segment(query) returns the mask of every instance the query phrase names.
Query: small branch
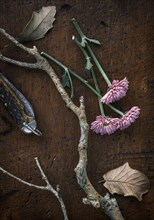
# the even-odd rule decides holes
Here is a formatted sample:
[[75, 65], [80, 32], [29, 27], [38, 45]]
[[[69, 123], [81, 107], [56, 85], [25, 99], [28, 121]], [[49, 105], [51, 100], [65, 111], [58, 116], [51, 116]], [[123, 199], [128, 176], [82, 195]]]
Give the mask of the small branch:
[[34, 55], [36, 53], [38, 52], [33, 48], [33, 49], [28, 48], [22, 44], [18, 42], [15, 38], [8, 34], [4, 29], [0, 28], [0, 33], [4, 35], [4, 36], [18, 47], [19, 47], [28, 53], [32, 55]]
[[47, 184], [48, 187], [50, 184], [47, 177], [44, 172], [39, 162], [37, 157], [34, 158], [37, 166], [40, 171], [40, 172], [42, 176], [42, 178]]
[[41, 186], [29, 183], [30, 182], [25, 181], [18, 177], [17, 177], [14, 175], [10, 173], [1, 167], [0, 166], [0, 171], [1, 171], [5, 174], [22, 183], [31, 187], [35, 187], [34, 188], [48, 191], [52, 192], [54, 195], [58, 200], [61, 206], [62, 212], [63, 212], [64, 220], [68, 220], [68, 218], [65, 205], [62, 199], [59, 195], [60, 188], [59, 187], [55, 190], [51, 185], [48, 180], [48, 179], [43, 170], [41, 167], [41, 166], [37, 157], [35, 158], [36, 164], [41, 174], [42, 178], [46, 183], [48, 185], [44, 186]]
[[38, 68], [38, 63], [33, 63], [35, 64], [32, 63], [22, 62], [14, 60], [10, 58], [6, 57], [1, 54], [0, 55], [0, 60], [4, 62], [10, 63], [18, 66], [29, 68], [34, 69]]
[[47, 190], [51, 191], [56, 197], [60, 203], [62, 211], [63, 211], [64, 219], [64, 220], [68, 220], [67, 214], [64, 202], [63, 201], [59, 194], [60, 188], [58, 184], [56, 190], [53, 188], [49, 182], [49, 181], [43, 170], [44, 169], [42, 169], [37, 157], [35, 159], [37, 167], [38, 167], [42, 176], [42, 178], [47, 184], [46, 189], [47, 187]]
[[33, 184], [30, 183], [21, 179], [22, 178], [17, 177], [14, 175], [10, 173], [1, 167], [0, 166], [0, 171], [1, 171], [5, 174], [13, 178], [14, 179], [15, 179], [20, 182], [31, 187], [33, 187], [39, 189], [46, 190], [46, 187]]

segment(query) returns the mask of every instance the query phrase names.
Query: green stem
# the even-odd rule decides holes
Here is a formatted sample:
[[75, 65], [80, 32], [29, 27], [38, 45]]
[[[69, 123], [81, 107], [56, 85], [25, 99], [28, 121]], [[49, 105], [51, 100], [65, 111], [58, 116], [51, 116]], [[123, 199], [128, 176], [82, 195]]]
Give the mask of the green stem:
[[[97, 92], [101, 95], [101, 92], [97, 81], [96, 76], [94, 72], [93, 67], [91, 70], [93, 79], [94, 81], [95, 87]], [[105, 116], [104, 107], [103, 109], [103, 104], [98, 96], [99, 109], [100, 108], [101, 115]]]
[[[96, 95], [97, 95], [99, 99], [102, 98], [102, 97], [98, 91], [97, 91], [90, 85], [89, 84], [86, 80], [81, 77], [73, 71], [54, 58], [46, 53], [45, 52], [41, 52], [41, 54], [42, 56], [47, 58], [55, 63], [61, 67], [65, 70], [68, 71], [85, 85]], [[120, 115], [123, 116], [124, 114], [124, 113], [114, 107], [110, 104], [108, 106], [114, 111]]]
[[[85, 49], [81, 46], [80, 42], [73, 36], [72, 39], [80, 49], [82, 52], [86, 60], [90, 59], [90, 58], [87, 53]], [[93, 68], [91, 68], [91, 71], [93, 79], [95, 86], [97, 92], [101, 95], [101, 92], [96, 78]], [[103, 109], [103, 104], [98, 96], [98, 101], [101, 114], [101, 115], [105, 116], [104, 107]]]
[[68, 70], [67, 74], [70, 82], [71, 90], [71, 98], [75, 97], [74, 96], [74, 89], [72, 79]]
[[104, 71], [100, 64], [93, 51], [88, 43], [87, 42], [86, 46], [89, 52], [97, 67], [103, 77], [106, 82], [108, 86], [112, 83], [111, 82]]
[[124, 115], [124, 113], [111, 105], [112, 104], [108, 104], [109, 109], [110, 108], [117, 113], [122, 116]]
[[47, 58], [55, 63], [62, 68], [67, 71], [68, 69], [68, 68], [56, 59], [48, 54], [44, 52], [41, 52], [41, 55], [46, 58]]
[[78, 32], [81, 37], [82, 38], [86, 38], [82, 31], [75, 18], [72, 18], [72, 21], [74, 26]]
[[102, 97], [90, 84], [89, 86], [89, 83], [77, 74], [73, 71], [70, 69], [69, 68], [69, 72], [78, 79], [82, 82], [85, 84], [83, 85], [86, 85], [92, 92], [93, 90], [93, 94], [94, 92], [99, 98], [103, 98]]
[[76, 36], [72, 36], [72, 39], [80, 49], [82, 52], [86, 60], [87, 58], [88, 57], [89, 57], [87, 53], [83, 47], [82, 47], [80, 42], [74, 37]]
[[64, 69], [65, 71], [66, 72], [67, 72], [69, 79], [71, 87], [71, 98], [73, 98], [74, 94], [74, 90], [72, 80], [70, 76], [70, 74], [68, 68], [61, 63], [57, 60], [46, 53], [45, 52], [41, 52], [41, 55], [53, 61], [58, 65]]
[[90, 85], [89, 84], [86, 80], [81, 77], [73, 71], [67, 67], [57, 60], [51, 56], [44, 52], [41, 52], [41, 54], [42, 56], [47, 58], [55, 63], [64, 69], [64, 70], [69, 71], [69, 73], [76, 77], [78, 79], [92, 91], [100, 98], [103, 97]]
[[108, 86], [112, 83], [110, 81], [103, 69], [95, 55], [90, 46], [88, 43], [88, 39], [83, 33], [77, 22], [75, 18], [72, 19], [73, 23], [73, 24], [80, 36], [82, 40], [82, 42], [85, 42], [85, 44], [88, 50], [96, 65], [102, 76], [106, 82]]

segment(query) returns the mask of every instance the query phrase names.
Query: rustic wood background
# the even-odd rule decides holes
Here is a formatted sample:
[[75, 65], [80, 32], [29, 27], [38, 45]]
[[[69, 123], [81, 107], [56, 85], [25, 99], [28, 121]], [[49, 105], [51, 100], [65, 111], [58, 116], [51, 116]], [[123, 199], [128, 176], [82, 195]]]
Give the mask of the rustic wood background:
[[[45, 38], [34, 43], [38, 47], [39, 51], [45, 51], [57, 58], [70, 67], [86, 77], [83, 71], [83, 57], [78, 48], [70, 41], [73, 34], [77, 35], [71, 23], [71, 18], [75, 17], [89, 37], [95, 37], [104, 43], [101, 47], [93, 47], [105, 69], [111, 79], [123, 79], [126, 75], [130, 82], [130, 88], [127, 96], [116, 104], [126, 110], [137, 104], [141, 109], [141, 116], [133, 125], [123, 132], [118, 132], [111, 136], [100, 136], [90, 132], [88, 155], [89, 160], [88, 169], [88, 174], [93, 184], [101, 194], [105, 194], [106, 190], [98, 181], [102, 179], [102, 174], [109, 170], [117, 167], [128, 161], [130, 166], [145, 173], [150, 180], [151, 184], [150, 192], [144, 196], [142, 203], [131, 197], [126, 198], [116, 195], [123, 214], [126, 220], [154, 220], [154, 211], [152, 207], [154, 203], [153, 170], [153, 125], [152, 121], [153, 115], [152, 109], [153, 96], [152, 63], [153, 47], [152, 41], [153, 33], [152, 27], [153, 23], [154, 5], [152, 0], [103, 0], [66, 0], [51, 1], [47, 0], [15, 0], [4, 1], [0, 2], [0, 26], [4, 28], [14, 36], [18, 35], [31, 17], [32, 11], [40, 9], [42, 6], [55, 5], [57, 9], [56, 21], [52, 30], [47, 34]], [[26, 69], [7, 64], [1, 63], [0, 69], [4, 71], [8, 77], [16, 86], [30, 101], [34, 107], [39, 128], [43, 134], [42, 138], [34, 135], [25, 135], [20, 132], [5, 109], [2, 103], [0, 103], [0, 166], [25, 180], [38, 184], [43, 184], [33, 158], [38, 155], [44, 170], [53, 186], [60, 184], [61, 193], [66, 205], [69, 217], [73, 220], [91, 220], [108, 219], [102, 212], [82, 203], [82, 198], [86, 195], [79, 187], [76, 181], [74, 169], [78, 161], [77, 147], [80, 133], [77, 119], [73, 113], [65, 107], [64, 103], [49, 78], [44, 72]], [[0, 172], [0, 220], [45, 220], [49, 219], [58, 220], [63, 219], [59, 204], [53, 195], [47, 192], [27, 187]], [[85, 96], [88, 123], [92, 122], [99, 113], [96, 97], [78, 81], [74, 78], [75, 88], [75, 100], [76, 104], [81, 95]], [[13, 46], [2, 51], [5, 55], [25, 61], [32, 61], [32, 57]], [[0, 49], [9, 42], [4, 37], [0, 35]], [[52, 66], [60, 77], [61, 71], [57, 66]], [[100, 78], [99, 76], [101, 86], [105, 87]], [[26, 45], [32, 46], [33, 42]]]

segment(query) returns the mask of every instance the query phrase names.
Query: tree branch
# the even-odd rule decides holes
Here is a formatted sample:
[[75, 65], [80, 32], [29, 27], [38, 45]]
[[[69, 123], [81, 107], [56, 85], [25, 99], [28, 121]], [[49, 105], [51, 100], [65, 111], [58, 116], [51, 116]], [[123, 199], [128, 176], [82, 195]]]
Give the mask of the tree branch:
[[38, 63], [33, 63], [35, 64], [32, 63], [22, 62], [14, 60], [10, 58], [6, 57], [1, 54], [0, 55], [0, 60], [4, 62], [10, 63], [18, 66], [23, 67], [34, 69], [38, 68]]
[[31, 187], [35, 187], [34, 188], [48, 191], [52, 192], [54, 195], [58, 200], [61, 206], [62, 211], [64, 216], [64, 220], [68, 220], [68, 218], [66, 210], [65, 205], [62, 199], [59, 195], [60, 188], [58, 186], [57, 190], [54, 189], [49, 182], [47, 177], [42, 169], [38, 159], [37, 157], [35, 158], [34, 158], [36, 162], [36, 164], [41, 174], [42, 178], [46, 183], [48, 185], [44, 186], [41, 186], [29, 183], [30, 182], [25, 181], [18, 177], [12, 174], [1, 167], [0, 166], [0, 171], [1, 171], [5, 174], [13, 178], [22, 183]]
[[4, 29], [0, 28], [0, 33], [2, 34], [9, 40], [14, 44], [22, 49], [28, 53], [32, 55], [36, 54], [35, 53], [35, 50], [28, 48], [22, 44], [18, 42], [15, 38], [8, 34]]
[[87, 175], [87, 156], [88, 142], [89, 126], [87, 122], [85, 110], [84, 100], [82, 96], [80, 99], [80, 107], [77, 107], [72, 101], [69, 97], [62, 85], [59, 78], [58, 77], [47, 60], [40, 55], [35, 47], [32, 49], [26, 47], [19, 43], [11, 36], [6, 33], [5, 30], [1, 29], [0, 28], [0, 32], [4, 35], [10, 40], [17, 46], [26, 51], [30, 54], [34, 56], [38, 64], [38, 69], [44, 70], [49, 76], [53, 82], [65, 103], [67, 107], [71, 109], [78, 118], [81, 132], [80, 139], [78, 146], [79, 157], [79, 161], [75, 169], [77, 181], [80, 186], [85, 192], [87, 196], [87, 197], [83, 199], [83, 203], [91, 205], [96, 208], [100, 208], [104, 210], [104, 212], [108, 215], [110, 219], [115, 220], [123, 220], [123, 217], [118, 206], [116, 199], [111, 199], [108, 194], [103, 197], [95, 190], [90, 181]]

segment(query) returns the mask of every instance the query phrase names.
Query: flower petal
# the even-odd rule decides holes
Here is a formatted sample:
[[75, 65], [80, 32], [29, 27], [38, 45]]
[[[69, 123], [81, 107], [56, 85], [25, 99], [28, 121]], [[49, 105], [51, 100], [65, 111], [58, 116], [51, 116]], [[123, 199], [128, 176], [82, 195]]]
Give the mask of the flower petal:
[[95, 133], [100, 134], [102, 135], [107, 134], [109, 135], [113, 133], [118, 129], [119, 123], [119, 118], [105, 118], [102, 116], [97, 116], [95, 121], [91, 123], [91, 131], [92, 129]]
[[113, 80], [112, 84], [109, 87], [109, 89], [107, 93], [101, 98], [101, 102], [106, 103], [104, 104], [108, 104], [116, 101], [120, 99], [125, 96], [128, 89], [129, 83], [126, 77], [124, 79], [120, 81], [118, 80]]
[[119, 123], [119, 126], [120, 130], [123, 130], [130, 126], [134, 121], [135, 123], [135, 121], [139, 116], [140, 112], [140, 108], [137, 106], [132, 107], [127, 113], [126, 111], [126, 114], [120, 119]]

